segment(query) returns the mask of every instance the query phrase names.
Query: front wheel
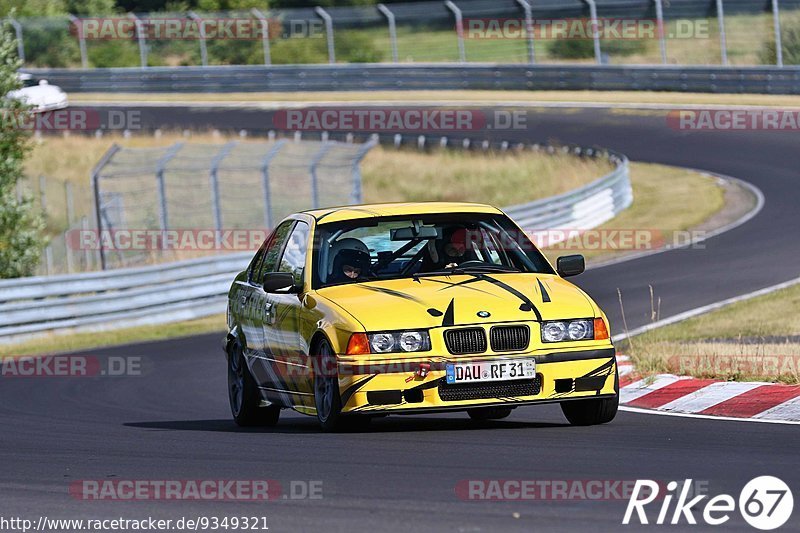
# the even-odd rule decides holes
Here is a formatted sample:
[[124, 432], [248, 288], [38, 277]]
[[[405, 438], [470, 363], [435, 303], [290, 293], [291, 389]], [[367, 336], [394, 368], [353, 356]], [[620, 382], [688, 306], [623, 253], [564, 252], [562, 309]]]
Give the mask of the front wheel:
[[612, 421], [615, 417], [618, 410], [619, 400], [618, 394], [611, 398], [591, 399], [574, 400], [562, 402], [561, 407], [564, 414], [568, 421], [573, 425], [583, 426], [603, 424]]
[[277, 405], [261, 407], [261, 399], [257, 385], [248, 368], [240, 346], [233, 343], [229, 349], [228, 362], [228, 383], [229, 401], [233, 418], [237, 425], [245, 427], [252, 426], [274, 426], [278, 422], [281, 408]]
[[594, 398], [566, 401], [561, 403], [562, 411], [569, 422], [573, 425], [583, 426], [604, 424], [613, 420], [617, 414], [619, 403], [619, 375], [616, 371], [614, 385], [615, 395], [610, 398]]
[[342, 427], [342, 408], [338, 382], [338, 370], [336, 357], [328, 341], [323, 339], [317, 345], [316, 350], [319, 366], [314, 378], [314, 395], [317, 417], [321, 427], [325, 432], [336, 431]]

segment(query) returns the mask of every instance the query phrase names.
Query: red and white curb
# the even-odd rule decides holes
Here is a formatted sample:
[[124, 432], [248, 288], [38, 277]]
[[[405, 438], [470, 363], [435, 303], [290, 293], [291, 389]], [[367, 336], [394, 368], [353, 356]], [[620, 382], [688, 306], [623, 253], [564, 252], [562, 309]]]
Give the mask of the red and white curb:
[[662, 374], [640, 379], [635, 376], [632, 365], [627, 356], [617, 356], [620, 379], [620, 403], [629, 408], [654, 410], [667, 414], [682, 414], [706, 417], [735, 418], [757, 420], [767, 422], [800, 422], [800, 385], [788, 385], [760, 382], [735, 382]]

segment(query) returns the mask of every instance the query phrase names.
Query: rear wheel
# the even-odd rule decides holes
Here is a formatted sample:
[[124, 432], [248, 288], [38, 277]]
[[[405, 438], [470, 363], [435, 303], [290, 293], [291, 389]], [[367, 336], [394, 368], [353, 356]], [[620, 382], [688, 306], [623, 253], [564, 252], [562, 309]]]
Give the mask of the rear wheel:
[[261, 399], [257, 385], [248, 368], [240, 346], [235, 342], [229, 349], [228, 362], [228, 382], [229, 402], [234, 420], [238, 426], [274, 426], [278, 422], [281, 408], [277, 405], [261, 407]]
[[318, 420], [323, 431], [335, 431], [342, 428], [342, 408], [338, 382], [338, 371], [336, 357], [328, 341], [324, 339], [317, 343], [316, 350], [319, 366], [314, 377], [314, 397]]
[[469, 416], [472, 420], [481, 421], [502, 419], [507, 417], [511, 414], [512, 408], [496, 407], [487, 407], [485, 408], [477, 408], [466, 410]]
[[618, 373], [615, 377], [615, 394], [612, 398], [586, 399], [566, 401], [561, 403], [562, 411], [569, 422], [573, 425], [583, 426], [604, 424], [613, 420], [617, 414], [619, 403], [619, 380]]

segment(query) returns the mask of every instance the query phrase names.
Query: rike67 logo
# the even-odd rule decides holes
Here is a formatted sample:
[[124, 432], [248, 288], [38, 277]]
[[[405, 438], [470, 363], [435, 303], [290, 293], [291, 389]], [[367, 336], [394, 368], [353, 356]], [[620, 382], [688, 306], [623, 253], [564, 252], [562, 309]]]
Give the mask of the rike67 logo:
[[[637, 480], [624, 515], [622, 524], [649, 524], [652, 519], [652, 512], [658, 507], [658, 514], [654, 523], [659, 525], [666, 524], [697, 524], [696, 512], [705, 524], [716, 526], [726, 524], [737, 509], [747, 523], [760, 530], [773, 530], [785, 524], [793, 514], [793, 497], [790, 487], [780, 479], [772, 476], [760, 476], [749, 481], [740, 492], [737, 500], [732, 495], [722, 494], [709, 498], [707, 494], [695, 495], [691, 494], [692, 480], [687, 478], [680, 487], [677, 481], [667, 483], [665, 495], [658, 492], [664, 486], [652, 480]], [[649, 518], [645, 507], [657, 500], [660, 500], [660, 508], [657, 504], [651, 507], [651, 514]]]

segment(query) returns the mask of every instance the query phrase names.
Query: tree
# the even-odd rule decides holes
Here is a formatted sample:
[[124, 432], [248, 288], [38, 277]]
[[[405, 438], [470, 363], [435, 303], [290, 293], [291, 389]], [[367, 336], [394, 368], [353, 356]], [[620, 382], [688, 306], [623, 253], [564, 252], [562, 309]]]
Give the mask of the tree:
[[21, 84], [16, 74], [20, 64], [16, 54], [16, 42], [7, 26], [3, 25], [0, 29], [0, 278], [10, 278], [32, 275], [39, 261], [43, 240], [42, 232], [44, 228], [43, 219], [33, 210], [31, 198], [18, 199], [16, 191], [18, 182], [23, 178], [23, 160], [29, 148], [30, 133], [23, 126], [30, 112], [28, 106], [19, 101], [8, 97], [8, 92], [19, 88]]

